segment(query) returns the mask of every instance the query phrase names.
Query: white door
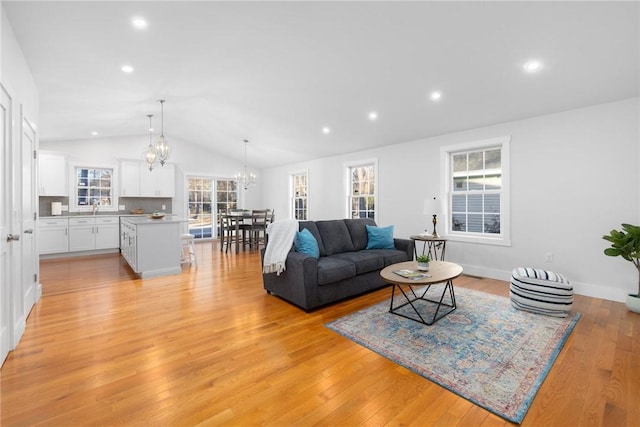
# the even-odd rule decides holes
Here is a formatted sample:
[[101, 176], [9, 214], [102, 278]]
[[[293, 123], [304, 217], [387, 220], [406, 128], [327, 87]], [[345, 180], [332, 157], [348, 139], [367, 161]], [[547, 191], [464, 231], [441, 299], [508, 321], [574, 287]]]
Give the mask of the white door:
[[22, 123], [21, 162], [22, 167], [21, 210], [21, 227], [22, 235], [21, 239], [22, 259], [22, 312], [24, 316], [23, 320], [26, 324], [26, 318], [34, 305], [40, 297], [38, 282], [38, 259], [35, 235], [36, 225], [36, 166], [36, 134], [35, 130], [23, 114]]
[[12, 306], [10, 285], [11, 281], [11, 247], [12, 242], [7, 240], [11, 229], [11, 184], [10, 180], [11, 162], [11, 99], [4, 87], [0, 83], [0, 154], [3, 154], [0, 158], [0, 364], [3, 363], [8, 353], [12, 348]]

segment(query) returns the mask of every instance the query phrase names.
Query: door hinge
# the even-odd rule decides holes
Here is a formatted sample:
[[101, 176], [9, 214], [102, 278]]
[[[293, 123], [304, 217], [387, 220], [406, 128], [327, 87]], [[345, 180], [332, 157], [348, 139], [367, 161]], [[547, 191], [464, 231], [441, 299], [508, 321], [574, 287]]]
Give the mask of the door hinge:
[[33, 219], [36, 220], [37, 220], [37, 214], [35, 211], [33, 214]]
[[33, 152], [33, 158], [36, 159], [37, 159], [37, 152], [35, 149]]
[[34, 282], [37, 282], [38, 278], [38, 274], [34, 274]]

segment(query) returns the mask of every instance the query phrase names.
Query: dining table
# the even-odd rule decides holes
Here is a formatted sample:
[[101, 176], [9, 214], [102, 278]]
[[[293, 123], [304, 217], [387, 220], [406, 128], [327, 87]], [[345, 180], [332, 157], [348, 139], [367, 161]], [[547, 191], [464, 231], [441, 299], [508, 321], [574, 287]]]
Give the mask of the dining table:
[[[227, 220], [223, 223], [229, 224], [234, 232], [235, 238], [235, 248], [237, 254], [240, 248], [239, 241], [240, 241], [239, 236], [241, 225], [243, 225], [245, 220], [251, 220], [252, 216], [252, 210], [238, 210], [236, 211], [230, 211], [226, 213], [222, 214], [224, 219]], [[243, 241], [243, 251], [245, 247], [244, 240]], [[226, 230], [222, 230], [223, 234]]]
[[235, 249], [238, 254], [240, 247], [240, 232], [242, 229], [243, 235], [243, 250], [245, 249], [246, 243], [246, 238], [245, 231], [248, 229], [243, 226], [249, 225], [248, 226], [254, 225], [255, 215], [262, 212], [263, 216], [266, 211], [266, 222], [265, 226], [274, 221], [273, 209], [257, 210], [242, 210], [238, 209], [225, 212], [226, 213], [219, 213], [222, 219], [221, 224], [227, 224], [227, 230], [223, 229], [222, 234], [226, 231], [233, 231], [235, 238]]

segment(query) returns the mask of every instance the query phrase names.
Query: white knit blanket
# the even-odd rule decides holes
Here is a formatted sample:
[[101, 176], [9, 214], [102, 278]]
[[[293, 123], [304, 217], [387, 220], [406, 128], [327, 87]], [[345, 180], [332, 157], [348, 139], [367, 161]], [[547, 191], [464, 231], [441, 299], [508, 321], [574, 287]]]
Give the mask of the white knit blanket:
[[265, 252], [263, 263], [263, 273], [271, 273], [276, 272], [279, 276], [286, 268], [286, 261], [288, 252], [290, 251], [298, 228], [298, 221], [294, 219], [287, 219], [283, 220], [278, 220], [273, 222], [267, 226], [268, 241]]

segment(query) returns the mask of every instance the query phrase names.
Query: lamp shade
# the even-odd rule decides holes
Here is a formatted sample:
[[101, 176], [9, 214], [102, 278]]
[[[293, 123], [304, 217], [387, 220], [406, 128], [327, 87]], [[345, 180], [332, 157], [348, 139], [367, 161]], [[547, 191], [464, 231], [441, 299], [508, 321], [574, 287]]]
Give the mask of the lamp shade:
[[424, 200], [424, 204], [423, 213], [425, 215], [436, 215], [439, 213], [440, 207], [439, 201], [435, 195]]

